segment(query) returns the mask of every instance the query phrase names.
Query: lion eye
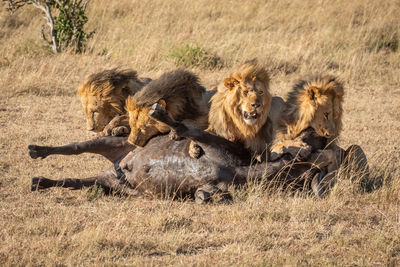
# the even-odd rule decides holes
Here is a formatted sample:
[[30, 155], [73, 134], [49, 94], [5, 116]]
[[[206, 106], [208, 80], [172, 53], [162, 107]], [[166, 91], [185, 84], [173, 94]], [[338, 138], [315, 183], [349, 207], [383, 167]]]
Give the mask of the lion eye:
[[248, 90], [244, 90], [246, 91], [243, 91], [243, 93], [246, 97], [248, 94]]
[[265, 93], [263, 91], [259, 91], [259, 94], [262, 95]]

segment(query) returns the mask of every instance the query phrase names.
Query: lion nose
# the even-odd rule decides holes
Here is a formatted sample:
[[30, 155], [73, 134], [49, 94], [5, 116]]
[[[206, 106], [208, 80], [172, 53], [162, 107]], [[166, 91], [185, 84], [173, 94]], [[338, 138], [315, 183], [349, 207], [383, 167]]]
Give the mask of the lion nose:
[[257, 102], [250, 105], [254, 108], [257, 108], [261, 105]]

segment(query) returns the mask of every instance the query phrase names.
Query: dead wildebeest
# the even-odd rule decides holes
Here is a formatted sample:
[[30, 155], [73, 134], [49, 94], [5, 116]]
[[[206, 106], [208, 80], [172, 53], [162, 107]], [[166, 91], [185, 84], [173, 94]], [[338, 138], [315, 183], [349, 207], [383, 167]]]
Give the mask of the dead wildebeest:
[[[124, 137], [108, 137], [57, 147], [29, 145], [29, 153], [32, 158], [44, 158], [49, 155], [56, 154], [70, 155], [87, 152], [101, 154], [115, 164], [98, 176], [82, 179], [69, 178], [58, 180], [54, 180], [42, 177], [36, 177], [32, 178], [31, 190], [36, 190], [53, 187], [62, 187], [76, 189], [95, 185], [100, 186], [107, 191], [130, 195], [146, 194], [157, 195], [166, 195], [174, 197], [194, 197], [198, 203], [209, 201], [216, 192], [229, 197], [228, 190], [229, 185], [244, 185], [248, 180], [249, 172], [253, 178], [267, 183], [274, 181], [285, 183], [296, 181], [301, 181], [302, 186], [308, 182], [307, 186], [312, 187], [309, 181], [313, 180], [316, 194], [321, 188], [321, 181], [325, 174], [323, 164], [315, 164], [311, 162], [298, 162], [283, 158], [276, 162], [269, 162], [252, 165], [250, 153], [241, 145], [173, 120], [168, 115], [157, 103], [150, 112], [151, 117], [168, 125], [178, 136], [186, 138], [179, 140], [172, 140], [167, 136], [158, 136], [153, 138], [143, 147], [133, 148]], [[325, 140], [311, 131], [305, 131], [304, 140], [312, 146], [314, 151], [325, 148]], [[204, 155], [198, 159], [191, 158], [188, 154], [188, 147], [191, 139], [195, 141], [204, 149]], [[350, 151], [355, 149], [362, 151], [358, 146], [353, 146], [344, 153], [351, 155]]]

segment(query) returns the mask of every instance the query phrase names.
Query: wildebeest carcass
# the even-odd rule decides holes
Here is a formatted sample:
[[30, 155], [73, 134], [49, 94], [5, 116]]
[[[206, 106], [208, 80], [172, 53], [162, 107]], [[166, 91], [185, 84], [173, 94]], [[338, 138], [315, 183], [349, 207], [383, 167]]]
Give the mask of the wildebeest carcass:
[[[42, 177], [36, 177], [32, 178], [31, 190], [36, 190], [53, 187], [62, 187], [76, 189], [95, 185], [100, 186], [107, 191], [130, 195], [148, 194], [153, 195], [166, 195], [174, 197], [194, 197], [197, 202], [205, 202], [211, 199], [214, 193], [220, 193], [228, 197], [228, 187], [232, 185], [238, 186], [246, 184], [250, 172], [252, 178], [265, 183], [275, 182], [296, 184], [296, 186], [309, 187], [313, 184], [314, 192], [318, 194], [322, 187], [322, 180], [326, 173], [324, 169], [327, 164], [320, 164], [327, 160], [323, 157], [319, 161], [299, 162], [294, 159], [287, 159], [283, 156], [279, 161], [255, 164], [251, 159], [250, 153], [239, 144], [172, 120], [164, 110], [156, 104], [149, 113], [153, 118], [167, 124], [179, 137], [186, 137], [180, 140], [172, 140], [167, 136], [158, 136], [152, 139], [143, 147], [134, 147], [123, 137], [108, 137], [57, 147], [29, 145], [29, 153], [32, 158], [44, 158], [49, 155], [56, 154], [68, 155], [89, 152], [103, 155], [113, 163], [111, 167], [98, 176], [81, 179], [69, 178], [58, 180], [54, 180]], [[325, 147], [325, 140], [317, 135], [312, 131], [305, 131], [304, 138], [313, 148], [312, 158], [316, 159], [320, 158], [317, 151]], [[195, 141], [203, 148], [204, 154], [200, 159], [192, 159], [188, 154], [188, 147], [191, 139]], [[366, 158], [359, 146], [352, 146], [343, 154], [347, 157], [353, 155], [350, 151], [357, 151], [356, 155], [361, 155], [362, 161]]]

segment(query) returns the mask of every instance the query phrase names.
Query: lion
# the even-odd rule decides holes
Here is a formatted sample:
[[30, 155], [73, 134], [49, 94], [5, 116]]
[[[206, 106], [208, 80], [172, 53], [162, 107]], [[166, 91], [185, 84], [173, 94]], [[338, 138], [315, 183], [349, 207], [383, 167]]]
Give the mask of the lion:
[[[267, 146], [272, 140], [272, 123], [268, 116], [270, 109], [272, 96], [269, 91], [269, 76], [264, 67], [256, 59], [245, 63], [241, 66], [231, 76], [224, 79], [224, 82], [219, 85], [215, 94], [211, 99], [211, 105], [208, 120], [209, 125], [206, 131], [217, 135], [234, 142], [242, 143], [244, 147], [251, 151], [252, 155], [258, 156], [264, 154], [267, 150]], [[199, 157], [201, 154], [201, 148], [192, 142], [190, 146], [189, 153], [192, 157]]]
[[307, 144], [297, 137], [308, 128], [312, 128], [319, 136], [324, 137], [329, 148], [334, 146], [342, 128], [342, 115], [343, 111], [342, 106], [344, 91], [343, 85], [335, 76], [326, 75], [324, 76], [315, 76], [308, 80], [302, 80], [295, 85], [288, 95], [285, 108], [281, 114], [271, 150], [273, 160], [287, 152], [293, 156], [299, 152], [301, 157], [306, 157], [310, 152]]
[[[127, 97], [126, 106], [129, 116], [129, 123], [131, 130], [128, 140], [130, 143], [139, 146], [144, 146], [150, 138], [156, 135], [170, 132], [170, 128], [166, 125], [160, 122], [153, 120], [148, 114], [153, 104], [158, 103], [165, 109], [174, 120], [179, 121], [183, 121], [204, 130], [207, 125], [207, 99], [209, 94], [199, 82], [198, 78], [194, 73], [180, 69], [162, 74], [157, 80], [154, 80], [147, 85], [139, 92], [133, 96]], [[173, 132], [170, 136], [173, 137]]]
[[133, 95], [141, 89], [141, 88], [152, 80], [148, 78], [138, 78], [136, 71], [128, 69], [124, 70], [113, 69], [102, 71], [88, 76], [79, 86], [78, 93], [82, 103], [82, 107], [87, 121], [86, 126], [87, 130], [104, 135], [123, 135], [129, 133], [129, 128], [128, 119], [125, 108], [125, 101], [129, 95]]
[[[296, 161], [309, 162], [322, 171], [323, 175], [314, 177], [311, 182], [312, 188], [315, 194], [319, 197], [323, 196], [327, 191], [327, 189], [333, 186], [336, 176], [340, 169], [344, 172], [351, 172], [359, 177], [363, 179], [368, 176], [369, 170], [367, 158], [363, 150], [358, 145], [352, 145], [346, 150], [341, 148], [336, 144], [342, 128], [342, 124], [344, 88], [342, 84], [336, 77], [329, 75], [319, 75], [306, 80], [302, 80], [295, 85], [288, 95], [285, 107], [278, 121], [278, 126], [271, 150], [271, 161], [275, 161], [280, 158], [287, 157]], [[323, 147], [314, 151], [313, 147]]]

